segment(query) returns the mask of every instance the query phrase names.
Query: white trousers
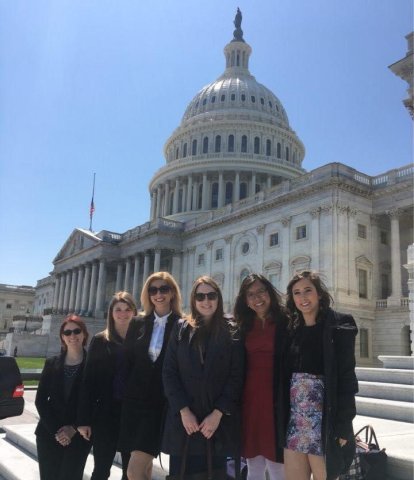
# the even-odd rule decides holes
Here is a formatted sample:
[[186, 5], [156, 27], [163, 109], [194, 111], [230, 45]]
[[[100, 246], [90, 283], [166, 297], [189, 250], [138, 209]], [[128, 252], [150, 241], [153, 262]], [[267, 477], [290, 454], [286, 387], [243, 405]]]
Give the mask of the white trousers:
[[269, 480], [285, 480], [284, 469], [284, 464], [274, 462], [267, 459], [263, 456], [257, 456], [255, 457], [246, 459], [248, 469], [247, 480], [265, 480], [265, 472], [267, 469]]

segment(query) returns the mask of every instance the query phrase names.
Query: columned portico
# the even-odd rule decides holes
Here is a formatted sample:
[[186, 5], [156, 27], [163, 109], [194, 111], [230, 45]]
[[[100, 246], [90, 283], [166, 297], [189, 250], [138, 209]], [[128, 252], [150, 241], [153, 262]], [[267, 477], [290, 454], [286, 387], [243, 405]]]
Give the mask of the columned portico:
[[160, 270], [161, 254], [161, 250], [159, 249], [155, 249], [154, 262], [154, 272], [159, 272]]
[[69, 300], [71, 281], [71, 273], [72, 272], [69, 271], [65, 272], [65, 287], [63, 305], [63, 311], [65, 314], [68, 313], [69, 304]]
[[89, 293], [88, 310], [88, 315], [92, 315], [95, 307], [96, 297], [96, 289], [98, 264], [95, 260], [92, 264], [92, 269], [90, 285]]
[[125, 272], [124, 287], [124, 291], [130, 292], [130, 287], [131, 267], [131, 259], [128, 257], [125, 261]]
[[400, 236], [399, 219], [402, 211], [395, 209], [385, 212], [389, 215], [391, 223], [391, 281], [392, 285], [391, 290], [391, 295], [388, 300], [388, 304], [399, 306], [401, 297], [401, 265]]
[[95, 311], [95, 316], [103, 316], [103, 310], [105, 290], [106, 272], [105, 264], [105, 260], [101, 259], [99, 262], [99, 270], [97, 287]]
[[59, 294], [61, 279], [61, 275], [57, 274], [55, 276], [54, 292], [53, 297], [53, 303], [52, 307], [54, 312], [56, 312], [58, 309]]
[[82, 299], [81, 306], [81, 313], [85, 315], [88, 311], [90, 287], [91, 269], [91, 264], [88, 262], [85, 266], [84, 280], [83, 285]]
[[74, 308], [76, 313], [79, 313], [81, 309], [81, 302], [82, 290], [83, 282], [84, 266], [80, 266], [77, 270], [78, 270], [77, 287], [76, 291], [75, 306]]
[[75, 300], [75, 296], [77, 284], [77, 270], [75, 267], [72, 271], [71, 278], [71, 286], [70, 291], [69, 302], [68, 311], [70, 312], [74, 312]]
[[134, 258], [134, 270], [133, 281], [132, 296], [133, 296], [135, 300], [137, 300], [139, 295], [139, 285], [140, 265], [140, 255], [136, 254]]
[[123, 269], [123, 265], [120, 261], [117, 265], [116, 278], [115, 292], [117, 292], [121, 291], [122, 287], [122, 279]]

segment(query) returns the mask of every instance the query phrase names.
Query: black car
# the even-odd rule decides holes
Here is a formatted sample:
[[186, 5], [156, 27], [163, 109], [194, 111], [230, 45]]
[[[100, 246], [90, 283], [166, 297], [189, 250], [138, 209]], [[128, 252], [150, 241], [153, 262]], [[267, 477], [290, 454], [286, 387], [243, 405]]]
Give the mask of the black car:
[[14, 357], [6, 356], [0, 356], [0, 420], [9, 417], [17, 416], [22, 414], [24, 409], [24, 400], [23, 396], [24, 392], [24, 388], [20, 372], [18, 366]]

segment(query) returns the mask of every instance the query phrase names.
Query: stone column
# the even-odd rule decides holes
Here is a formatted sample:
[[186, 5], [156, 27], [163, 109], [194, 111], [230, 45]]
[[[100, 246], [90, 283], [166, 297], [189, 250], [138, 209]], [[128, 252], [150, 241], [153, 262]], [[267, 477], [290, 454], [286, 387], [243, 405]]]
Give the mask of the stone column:
[[62, 313], [63, 311], [64, 297], [64, 293], [66, 286], [66, 272], [64, 272], [60, 274], [60, 285], [59, 292], [58, 305], [58, 309], [59, 313]]
[[233, 201], [236, 202], [240, 200], [240, 173], [238, 172], [236, 172], [235, 182], [233, 196]]
[[83, 315], [87, 314], [88, 310], [88, 305], [90, 288], [90, 284], [91, 266], [88, 262], [85, 266], [84, 280], [83, 282], [82, 295], [81, 312]]
[[370, 215], [371, 225], [371, 240], [372, 262], [372, 286], [373, 296], [375, 300], [382, 299], [381, 283], [379, 263], [379, 246], [380, 242], [379, 225], [380, 218], [379, 215]]
[[81, 301], [83, 277], [83, 272], [84, 268], [85, 267], [82, 266], [78, 267], [78, 271], [77, 286], [75, 304], [75, 312], [79, 314], [79, 313], [81, 309]]
[[192, 176], [190, 175], [188, 176], [187, 189], [187, 200], [186, 211], [191, 211], [192, 191]]
[[267, 175], [267, 187], [269, 190], [272, 186], [272, 179], [271, 175]]
[[59, 294], [60, 282], [61, 276], [57, 274], [56, 273], [55, 278], [54, 286], [53, 301], [52, 308], [54, 313], [56, 313], [58, 309]]
[[233, 299], [232, 297], [231, 270], [231, 247], [232, 235], [228, 235], [224, 237], [224, 239], [226, 244], [224, 254], [224, 278], [223, 293], [223, 297], [230, 305]]
[[69, 297], [69, 306], [68, 308], [69, 312], [74, 312], [75, 302], [75, 297], [77, 285], [77, 270], [75, 267], [72, 271], [71, 280], [71, 285]]
[[414, 356], [414, 243], [408, 246], [407, 255], [407, 264], [403, 267], [407, 269], [409, 277], [408, 281], [409, 297], [409, 304], [410, 326], [410, 342], [411, 356]]
[[154, 272], [159, 272], [160, 270], [161, 253], [161, 249], [155, 249], [154, 264]]
[[128, 257], [125, 262], [125, 270], [124, 287], [124, 291], [130, 292], [130, 287], [131, 267], [131, 259]]
[[207, 175], [205, 172], [203, 175], [203, 179], [202, 198], [202, 210], [207, 210], [208, 206], [208, 195], [207, 188], [208, 190], [207, 181]]
[[179, 191], [180, 183], [178, 177], [175, 181], [175, 188], [173, 194], [173, 214], [179, 213], [178, 212], [178, 203]]
[[159, 185], [157, 186], [156, 205], [156, 218], [159, 218], [161, 214], [161, 185]]
[[147, 251], [144, 256], [144, 260], [143, 275], [143, 284], [144, 284], [149, 275], [149, 269], [150, 255]]
[[394, 209], [386, 212], [389, 215], [391, 223], [391, 261], [392, 291], [391, 295], [388, 299], [388, 305], [396, 306], [400, 306], [402, 292], [401, 283], [401, 255], [399, 223], [399, 218], [402, 212], [398, 209]]
[[69, 301], [71, 282], [71, 272], [70, 270], [66, 272], [66, 276], [65, 289], [64, 296], [63, 311], [66, 315], [67, 314], [69, 309]]
[[357, 270], [355, 261], [356, 257], [355, 248], [357, 236], [357, 225], [356, 221], [357, 211], [356, 209], [349, 208], [348, 213], [348, 232], [349, 232], [347, 248], [348, 252], [348, 295], [352, 295], [358, 297], [358, 281]]
[[320, 266], [319, 261], [320, 263], [319, 254], [319, 246], [320, 238], [319, 240], [320, 232], [319, 234], [320, 227], [319, 223], [320, 215], [320, 207], [311, 210], [310, 213], [312, 219], [311, 222], [311, 266], [312, 270], [319, 271]]
[[103, 317], [104, 312], [103, 311], [105, 295], [106, 271], [105, 262], [102, 258], [99, 262], [99, 269], [96, 300], [95, 311], [95, 317]]
[[92, 315], [95, 308], [96, 298], [96, 293], [97, 275], [98, 265], [95, 260], [92, 264], [92, 271], [91, 278], [89, 295], [88, 310], [88, 315]]
[[290, 270], [290, 229], [291, 217], [286, 217], [281, 220], [283, 226], [282, 233], [282, 264], [281, 281], [280, 290], [285, 291], [291, 275]]
[[206, 275], [211, 275], [212, 254], [212, 252], [213, 240], [206, 243], [207, 252], [206, 259], [205, 265], [206, 267]]
[[178, 251], [174, 251], [172, 259], [172, 275], [179, 284], [181, 284], [180, 270], [181, 268], [181, 253]]
[[251, 196], [255, 195], [256, 191], [256, 175], [253, 171], [251, 179], [251, 189], [250, 194]]
[[123, 269], [123, 265], [120, 261], [117, 265], [116, 279], [115, 292], [115, 293], [121, 291], [122, 287], [122, 279]]
[[168, 216], [169, 214], [169, 181], [167, 180], [164, 185], [164, 199], [163, 212], [163, 216]]
[[265, 225], [260, 225], [256, 227], [257, 239], [258, 248], [257, 257], [259, 259], [260, 263], [259, 267], [259, 271], [263, 271], [264, 269], [264, 239]]
[[199, 182], [197, 181], [195, 181], [193, 191], [193, 206], [192, 210], [198, 210], [198, 205], [199, 187]]
[[155, 219], [155, 215], [156, 207], [155, 202], [156, 204], [155, 194], [153, 189], [150, 194], [151, 203], [150, 212], [150, 219], [153, 220]]
[[194, 273], [195, 255], [196, 247], [191, 247], [187, 250], [188, 254], [188, 270], [185, 276], [187, 277], [188, 287], [188, 292], [187, 296], [183, 299], [183, 307], [186, 308], [188, 307], [189, 297], [189, 293], [191, 290], [193, 283], [195, 279], [194, 277]]
[[133, 285], [132, 294], [134, 298], [137, 302], [138, 299], [139, 293], [139, 285], [140, 265], [140, 255], [136, 254], [134, 258], [134, 266]]
[[224, 205], [224, 190], [223, 173], [221, 172], [219, 173], [218, 192], [218, 208], [222, 208]]
[[181, 294], [183, 299], [187, 298], [189, 296], [188, 281], [188, 276], [187, 274], [189, 270], [189, 257], [188, 250], [184, 250], [182, 255], [183, 261], [182, 260], [183, 265], [182, 269], [183, 273], [181, 281]]

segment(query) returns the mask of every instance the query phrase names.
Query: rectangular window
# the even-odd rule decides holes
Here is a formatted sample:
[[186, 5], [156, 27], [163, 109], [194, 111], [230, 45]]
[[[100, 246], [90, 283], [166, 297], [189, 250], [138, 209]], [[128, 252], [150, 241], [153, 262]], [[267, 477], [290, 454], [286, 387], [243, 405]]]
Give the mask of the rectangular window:
[[199, 254], [198, 259], [198, 265], [204, 265], [204, 254]]
[[223, 258], [223, 250], [224, 249], [220, 248], [216, 250], [215, 255], [215, 260], [218, 261], [222, 260]]
[[388, 298], [389, 294], [390, 296], [389, 279], [389, 275], [387, 274], [381, 274], [381, 298], [384, 299]]
[[364, 328], [360, 328], [362, 329], [359, 329], [360, 349], [360, 357], [363, 358], [368, 358], [369, 356], [369, 347], [368, 338], [369, 340], [368, 332], [369, 334], [368, 329]]
[[368, 298], [368, 278], [367, 271], [363, 269], [358, 269], [359, 292], [359, 298]]
[[8, 303], [7, 305], [6, 303], [6, 309], [12, 309], [12, 304]]
[[358, 238], [366, 239], [367, 237], [367, 229], [366, 225], [360, 224], [358, 224]]
[[269, 241], [269, 245], [270, 247], [275, 246], [279, 244], [278, 236], [278, 232], [270, 234]]
[[380, 231], [380, 240], [381, 244], [386, 245], [388, 245], [388, 236], [386, 231]]
[[305, 239], [306, 237], [306, 225], [303, 225], [296, 227], [296, 240]]

